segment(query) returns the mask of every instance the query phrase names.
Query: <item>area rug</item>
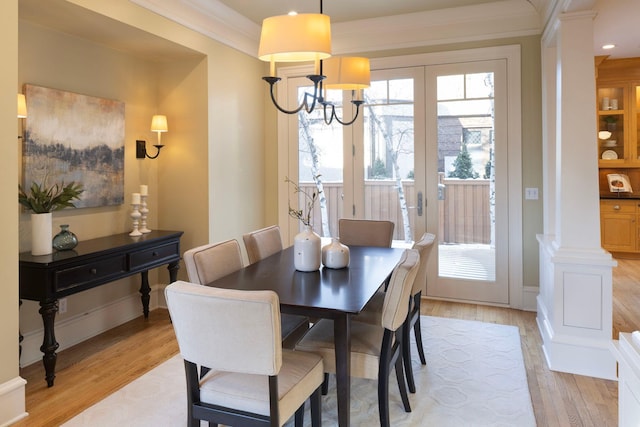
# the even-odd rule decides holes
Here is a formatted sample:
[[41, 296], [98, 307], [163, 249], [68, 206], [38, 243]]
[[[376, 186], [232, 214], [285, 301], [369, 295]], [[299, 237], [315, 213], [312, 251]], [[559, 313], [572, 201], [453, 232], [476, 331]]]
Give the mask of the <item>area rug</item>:
[[[412, 360], [417, 390], [416, 394], [410, 395], [411, 413], [404, 412], [394, 375], [390, 379], [390, 417], [392, 426], [421, 426], [456, 427], [460, 426], [523, 427], [536, 425], [528, 387], [521, 348], [518, 327], [471, 321], [422, 316], [422, 330], [427, 366], [421, 365], [413, 342], [412, 347]], [[186, 390], [182, 360], [179, 354], [83, 412], [65, 424], [66, 427], [87, 426], [186, 426]], [[352, 426], [379, 426], [376, 381], [353, 378], [352, 382], [351, 421]], [[335, 383], [333, 377], [328, 395], [323, 397], [323, 426], [337, 426]], [[305, 417], [305, 426], [310, 425], [309, 413]], [[292, 420], [285, 425], [294, 426]]]

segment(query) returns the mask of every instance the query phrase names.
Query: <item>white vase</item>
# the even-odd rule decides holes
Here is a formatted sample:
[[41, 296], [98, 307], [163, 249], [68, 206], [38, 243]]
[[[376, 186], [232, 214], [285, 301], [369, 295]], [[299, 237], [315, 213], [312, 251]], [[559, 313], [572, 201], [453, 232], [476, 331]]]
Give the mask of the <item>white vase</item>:
[[321, 238], [312, 230], [311, 226], [305, 226], [303, 231], [297, 234], [294, 239], [294, 265], [296, 270], [304, 272], [318, 271], [321, 264]]
[[51, 254], [53, 252], [52, 239], [52, 213], [41, 213], [37, 214], [31, 214], [31, 253], [35, 256]]
[[322, 249], [322, 263], [325, 267], [333, 269], [339, 269], [349, 266], [350, 252], [347, 246], [340, 243], [338, 238], [332, 238], [331, 244], [325, 245]]

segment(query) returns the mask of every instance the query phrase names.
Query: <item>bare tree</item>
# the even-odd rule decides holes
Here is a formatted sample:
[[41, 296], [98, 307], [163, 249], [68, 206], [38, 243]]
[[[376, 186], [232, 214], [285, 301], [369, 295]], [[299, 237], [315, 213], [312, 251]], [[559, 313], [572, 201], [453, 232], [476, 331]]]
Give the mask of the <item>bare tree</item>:
[[[368, 107], [369, 116], [375, 126], [380, 132], [385, 142], [386, 147], [389, 154], [391, 162], [394, 172], [394, 176], [403, 223], [404, 237], [404, 242], [411, 242], [413, 238], [409, 217], [409, 213], [402, 183], [402, 179], [398, 162], [398, 154], [402, 152], [403, 143], [407, 136], [410, 136], [412, 129], [401, 131], [394, 135], [389, 132], [388, 126], [384, 124], [380, 118], [376, 113], [374, 108]], [[369, 106], [369, 101], [365, 96], [365, 105]], [[394, 139], [396, 143], [394, 147]]]
[[309, 115], [306, 112], [302, 111], [298, 113], [299, 121], [299, 139], [304, 145], [311, 158], [311, 173], [318, 192], [319, 198], [321, 216], [322, 236], [327, 237], [331, 237], [326, 199], [321, 175], [319, 172], [319, 157], [318, 150], [311, 132], [310, 127]]

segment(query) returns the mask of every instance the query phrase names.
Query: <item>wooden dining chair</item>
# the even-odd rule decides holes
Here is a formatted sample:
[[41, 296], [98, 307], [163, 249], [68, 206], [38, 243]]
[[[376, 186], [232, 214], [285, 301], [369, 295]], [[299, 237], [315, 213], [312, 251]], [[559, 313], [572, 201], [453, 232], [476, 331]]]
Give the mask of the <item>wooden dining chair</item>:
[[[237, 240], [233, 239], [200, 246], [185, 251], [183, 257], [190, 282], [205, 285], [231, 273], [243, 268], [242, 254]], [[281, 330], [284, 348], [293, 348], [297, 339], [309, 328], [309, 319], [303, 316], [281, 314]]]
[[295, 414], [295, 427], [302, 427], [305, 401], [310, 397], [312, 426], [321, 427], [321, 386], [323, 379], [323, 360], [317, 355], [283, 349], [281, 343], [279, 298], [274, 291], [251, 291], [220, 289], [177, 280], [166, 287], [165, 295], [182, 358], [184, 362], [187, 385], [188, 419], [187, 425], [191, 427], [200, 426], [200, 420], [208, 421], [210, 425], [281, 426]]
[[[403, 329], [408, 313], [408, 301], [420, 262], [419, 252], [414, 249], [406, 249], [393, 272], [385, 297], [381, 326], [355, 321], [351, 322], [351, 376], [378, 380], [378, 401], [380, 424], [385, 427], [390, 426], [389, 413], [389, 373], [395, 367], [397, 381], [405, 412], [411, 411], [403, 370], [402, 351]], [[310, 352], [319, 354], [323, 357], [325, 373], [335, 373], [335, 346], [333, 321], [329, 319], [321, 319], [311, 327], [309, 331], [298, 343], [294, 349], [300, 352]]]
[[395, 225], [392, 221], [376, 220], [352, 219], [341, 218], [338, 225], [340, 242], [348, 246], [364, 246], [391, 247]]

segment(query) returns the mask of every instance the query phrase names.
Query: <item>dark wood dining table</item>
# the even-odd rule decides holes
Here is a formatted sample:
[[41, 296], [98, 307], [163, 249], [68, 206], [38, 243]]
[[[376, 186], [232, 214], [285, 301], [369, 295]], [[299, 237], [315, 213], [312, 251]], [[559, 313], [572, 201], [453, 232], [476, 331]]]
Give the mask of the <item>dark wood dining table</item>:
[[348, 426], [350, 422], [350, 379], [351, 317], [361, 312], [377, 290], [391, 275], [404, 250], [396, 248], [364, 247], [350, 246], [350, 264], [347, 268], [339, 269], [322, 268], [315, 272], [301, 272], [295, 270], [293, 247], [286, 248], [282, 251], [208, 284], [210, 286], [229, 289], [256, 290], [273, 290], [279, 295], [281, 312], [308, 316], [312, 318], [322, 318], [333, 319], [335, 344], [337, 402], [339, 426]]

